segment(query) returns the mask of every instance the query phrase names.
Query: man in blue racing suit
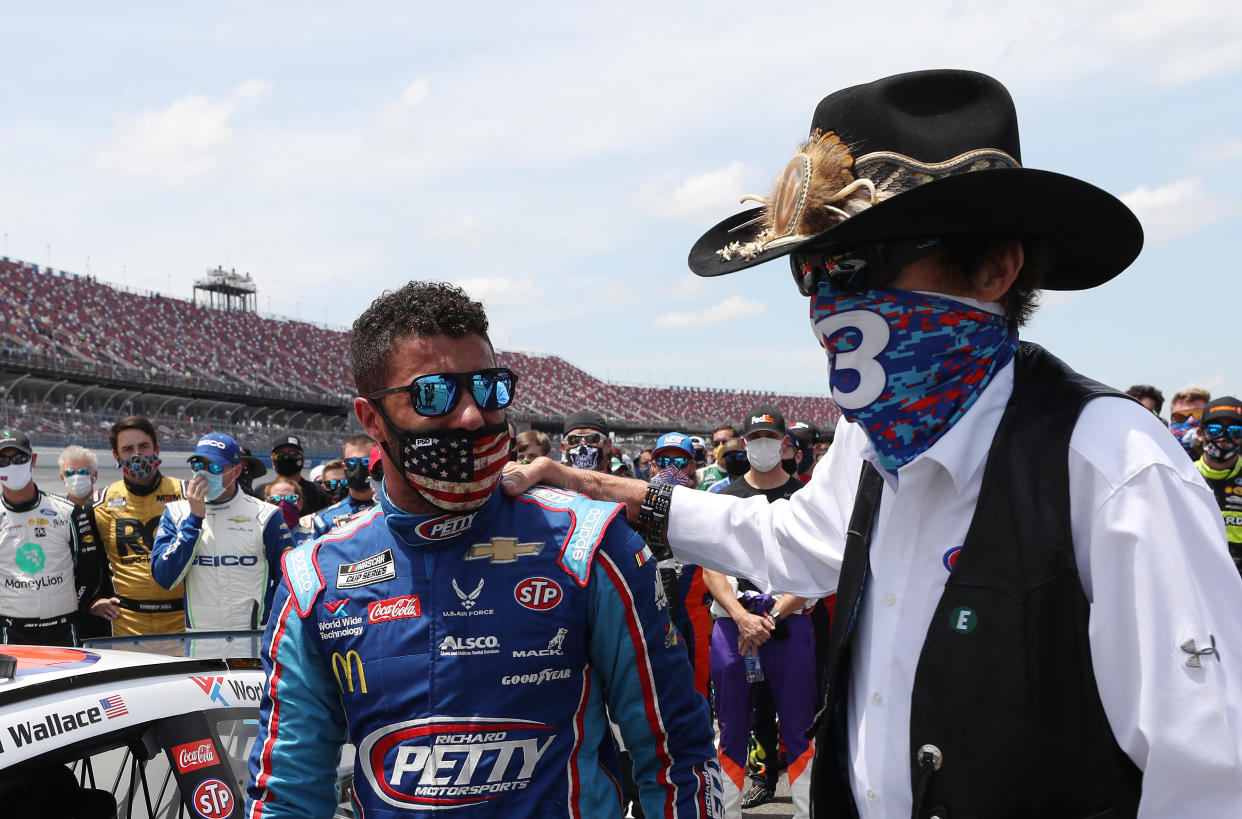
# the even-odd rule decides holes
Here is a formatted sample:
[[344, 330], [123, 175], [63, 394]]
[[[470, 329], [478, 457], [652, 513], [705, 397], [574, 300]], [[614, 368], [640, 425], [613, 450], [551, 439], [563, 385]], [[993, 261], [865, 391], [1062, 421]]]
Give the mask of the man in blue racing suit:
[[351, 361], [360, 394], [354, 409], [367, 432], [382, 442], [386, 480], [377, 505], [337, 530], [287, 553], [262, 654], [268, 678], [260, 710], [260, 730], [251, 755], [247, 817], [330, 816], [335, 805], [334, 773], [343, 741], [356, 745], [353, 797], [360, 815], [379, 817], [453, 809], [462, 816], [619, 816], [621, 799], [608, 716], [619, 723], [647, 816], [718, 817], [721, 784], [707, 703], [694, 691], [691, 670], [667, 609], [650, 552], [618, 515], [621, 507], [542, 486], [512, 500], [497, 489], [509, 452], [504, 410], [512, 401], [515, 375], [495, 365], [482, 306], [451, 285], [414, 282], [379, 299], [355, 322]]

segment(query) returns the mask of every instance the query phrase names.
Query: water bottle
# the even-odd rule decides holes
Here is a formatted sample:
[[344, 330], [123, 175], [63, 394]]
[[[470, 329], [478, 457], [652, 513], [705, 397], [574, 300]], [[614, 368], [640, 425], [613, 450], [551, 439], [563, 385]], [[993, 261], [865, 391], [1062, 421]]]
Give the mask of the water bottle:
[[753, 683], [763, 681], [765, 677], [758, 654], [757, 649], [755, 649], [744, 657], [746, 677], [748, 683]]

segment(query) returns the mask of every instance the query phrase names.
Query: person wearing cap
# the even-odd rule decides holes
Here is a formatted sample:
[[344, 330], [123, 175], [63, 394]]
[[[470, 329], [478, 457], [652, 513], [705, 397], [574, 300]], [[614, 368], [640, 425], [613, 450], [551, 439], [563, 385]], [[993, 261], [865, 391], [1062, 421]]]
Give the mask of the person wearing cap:
[[529, 481], [563, 486], [626, 504], [637, 528], [689, 560], [809, 599], [838, 591], [830, 648], [825, 691], [817, 722], [811, 799], [818, 814], [861, 817], [1138, 816], [1242, 815], [1242, 580], [1223, 549], [1219, 507], [1199, 474], [1155, 416], [1131, 398], [1083, 376], [1018, 334], [1042, 289], [1075, 290], [1098, 286], [1122, 273], [1142, 248], [1142, 226], [1122, 201], [1081, 179], [1022, 167], [1016, 112], [1007, 90], [992, 77], [966, 70], [905, 73], [832, 93], [817, 106], [809, 134], [759, 207], [735, 215], [703, 235], [689, 253], [691, 270], [704, 277], [730, 274], [773, 259], [788, 264], [817, 340], [828, 356], [830, 392], [846, 418], [810, 483], [789, 500], [737, 499], [571, 472], [542, 461], [512, 470], [505, 491], [521, 492]]
[[1211, 400], [1203, 411], [1197, 434], [1203, 455], [1194, 463], [1214, 494], [1223, 516], [1229, 554], [1242, 574], [1242, 457], [1242, 402], [1232, 396], [1223, 396]]
[[[303, 514], [310, 514], [319, 511], [329, 505], [326, 498], [316, 484], [302, 475], [305, 459], [304, 449], [300, 438], [291, 434], [279, 438], [273, 443], [271, 461], [273, 468], [279, 477], [289, 478], [298, 482], [304, 499]], [[259, 493], [260, 497], [265, 496], [268, 487], [264, 486]]]
[[377, 448], [375, 440], [370, 435], [360, 434], [349, 439], [343, 447], [343, 457], [339, 462], [343, 467], [348, 488], [346, 496], [323, 509], [310, 515], [310, 529], [313, 537], [318, 537], [347, 523], [359, 514], [372, 507], [375, 503], [374, 494], [368, 480], [373, 457], [377, 463], [382, 460], [375, 452]]
[[[770, 586], [761, 586], [749, 578], [703, 569], [704, 581], [713, 598], [711, 613], [716, 618], [711, 639], [711, 672], [720, 729], [720, 762], [725, 775], [725, 816], [739, 818], [741, 809], [758, 806], [775, 796], [776, 772], [773, 763], [777, 746], [771, 711], [763, 706], [756, 715], [756, 734], [768, 760], [764, 771], [751, 776], [752, 786], [746, 787], [747, 750], [751, 733], [753, 701], [769, 702], [779, 717], [788, 760], [788, 773], [796, 816], [805, 819], [810, 811], [810, 763], [814, 750], [805, 736], [815, 709], [816, 683], [813, 625], [807, 614], [816, 606], [816, 600], [780, 593]], [[750, 469], [720, 492], [724, 496], [744, 498], [762, 495], [770, 502], [791, 498], [804, 484], [785, 470], [782, 459], [793, 450], [782, 413], [774, 406], [760, 405], [745, 413], [742, 438]], [[755, 697], [746, 676], [744, 656], [757, 654], [765, 674], [763, 698]]]
[[563, 437], [561, 441], [562, 460], [574, 468], [609, 473], [609, 465], [607, 454], [610, 447], [609, 426], [603, 415], [592, 409], [582, 409], [564, 418], [563, 425]]
[[152, 578], [150, 555], [159, 523], [167, 504], [183, 498], [182, 480], [162, 474], [159, 442], [154, 425], [144, 416], [127, 416], [117, 421], [109, 430], [109, 444], [123, 479], [110, 483], [92, 511], [107, 558], [105, 588], [100, 592], [107, 604], [91, 608], [94, 614], [110, 619], [114, 636], [175, 633], [184, 631], [183, 591], [181, 587], [165, 589]]
[[27, 436], [14, 428], [0, 429], [0, 639], [7, 644], [77, 645], [76, 631], [79, 605], [97, 598], [102, 578], [101, 559], [89, 519], [82, 508], [66, 498], [41, 491], [32, 478], [37, 457]]
[[712, 463], [697, 470], [698, 488], [709, 491], [714, 484], [727, 479], [728, 475], [721, 461], [719, 451], [722, 444], [737, 437], [736, 429], [730, 424], [721, 424], [712, 431], [711, 444]]
[[715, 449], [716, 466], [723, 469], [725, 476], [720, 480], [710, 485], [706, 491], [713, 494], [721, 492], [734, 480], [740, 478], [748, 472], [750, 468], [745, 448], [740, 438], [731, 438], [719, 444]]
[[274, 589], [281, 576], [280, 556], [293, 545], [281, 508], [241, 492], [236, 482], [245, 468], [240, 445], [226, 433], [211, 433], [201, 437], [188, 461], [195, 476], [185, 484], [185, 499], [168, 504], [162, 516], [152, 552], [152, 575], [161, 586], [171, 589], [184, 582], [186, 630], [241, 630], [258, 628], [266, 623]]
[[820, 431], [816, 425], [807, 421], [796, 421], [791, 423], [787, 431], [789, 442], [793, 448], [794, 452], [790, 458], [784, 458], [782, 463], [786, 472], [796, 477], [804, 483], [809, 482], [812, 470], [816, 462], [815, 455], [815, 446], [820, 436]]

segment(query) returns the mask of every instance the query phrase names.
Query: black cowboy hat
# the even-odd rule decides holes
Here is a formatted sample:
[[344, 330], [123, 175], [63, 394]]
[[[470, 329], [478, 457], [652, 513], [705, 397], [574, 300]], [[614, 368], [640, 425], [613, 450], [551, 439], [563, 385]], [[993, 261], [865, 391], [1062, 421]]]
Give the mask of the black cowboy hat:
[[1050, 243], [1053, 263], [1041, 287], [1057, 290], [1085, 289], [1104, 283], [1124, 270], [1142, 249], [1142, 229], [1135, 215], [1116, 197], [1088, 183], [1062, 174], [1022, 167], [1016, 115], [1011, 96], [997, 80], [979, 73], [959, 70], [934, 70], [901, 74], [841, 90], [823, 99], [814, 112], [810, 137], [787, 166], [762, 207], [734, 215], [705, 233], [689, 252], [689, 266], [699, 276], [720, 276], [784, 256], [804, 245], [837, 246], [887, 239], [983, 234], [1042, 238]]

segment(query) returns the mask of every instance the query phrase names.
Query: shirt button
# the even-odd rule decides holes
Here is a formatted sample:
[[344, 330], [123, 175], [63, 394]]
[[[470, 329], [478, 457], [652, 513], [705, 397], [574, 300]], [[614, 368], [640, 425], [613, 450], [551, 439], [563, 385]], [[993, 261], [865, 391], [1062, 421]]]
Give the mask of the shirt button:
[[895, 605], [896, 601], [896, 597], [893, 593], [889, 593], [884, 595], [884, 601], [886, 605], [891, 606]]
[[873, 694], [873, 701], [877, 704], [883, 704], [883, 698], [881, 694], [877, 692], [877, 693]]
[[866, 793], [869, 801], [875, 801], [877, 797], [875, 790], [869, 788]]

